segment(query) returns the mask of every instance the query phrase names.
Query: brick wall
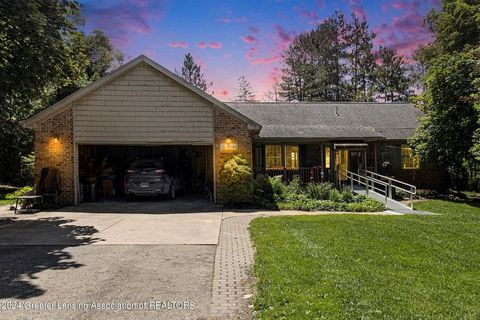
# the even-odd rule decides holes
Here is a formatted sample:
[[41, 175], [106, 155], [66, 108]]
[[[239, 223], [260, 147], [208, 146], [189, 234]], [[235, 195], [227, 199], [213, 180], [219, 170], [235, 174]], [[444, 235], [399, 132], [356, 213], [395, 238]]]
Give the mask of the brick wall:
[[[74, 155], [73, 132], [73, 118], [71, 109], [68, 109], [50, 118], [39, 124], [39, 127], [35, 129], [35, 152], [36, 156], [35, 167], [35, 183], [38, 185], [41, 169], [45, 167], [54, 167], [59, 168], [61, 184], [61, 191], [59, 199], [59, 204], [63, 206], [74, 204]], [[59, 141], [55, 141], [55, 136]]]
[[[221, 168], [226, 158], [232, 153], [240, 153], [248, 160], [251, 165], [252, 161], [252, 141], [246, 124], [226, 113], [220, 110], [214, 109], [214, 134], [215, 174], [217, 201], [218, 203], [222, 203], [222, 193], [221, 182], [219, 177]], [[232, 138], [233, 142], [238, 144], [238, 150], [221, 150], [221, 145], [228, 137]]]

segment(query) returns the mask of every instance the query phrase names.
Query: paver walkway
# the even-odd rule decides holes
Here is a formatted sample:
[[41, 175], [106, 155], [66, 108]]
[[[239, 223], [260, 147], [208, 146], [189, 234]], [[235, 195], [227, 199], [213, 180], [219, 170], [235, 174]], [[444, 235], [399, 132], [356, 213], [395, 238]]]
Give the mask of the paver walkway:
[[259, 215], [248, 215], [250, 216], [233, 217], [227, 218], [222, 221], [221, 229], [215, 258], [213, 284], [212, 287], [212, 302], [211, 311], [212, 319], [246, 319], [251, 318], [250, 309], [248, 305], [250, 301], [247, 297], [252, 295], [253, 281], [250, 274], [253, 263], [253, 249], [249, 234], [248, 227], [250, 221]]

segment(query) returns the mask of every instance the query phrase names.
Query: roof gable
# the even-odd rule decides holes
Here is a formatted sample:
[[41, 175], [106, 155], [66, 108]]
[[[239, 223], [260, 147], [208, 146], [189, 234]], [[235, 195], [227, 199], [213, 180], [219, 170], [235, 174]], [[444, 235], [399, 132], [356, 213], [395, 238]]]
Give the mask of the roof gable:
[[196, 87], [188, 83], [183, 79], [167, 69], [145, 56], [141, 55], [126, 64], [121, 66], [114, 71], [107, 75], [83, 88], [80, 89], [56, 103], [43, 110], [24, 121], [23, 125], [28, 128], [34, 128], [36, 123], [68, 108], [70, 104], [86, 96], [92, 92], [104, 86], [133, 69], [140, 64], [144, 63], [151, 67], [165, 76], [211, 103], [214, 107], [219, 109], [247, 124], [250, 129], [261, 129], [260, 125], [246, 116]]

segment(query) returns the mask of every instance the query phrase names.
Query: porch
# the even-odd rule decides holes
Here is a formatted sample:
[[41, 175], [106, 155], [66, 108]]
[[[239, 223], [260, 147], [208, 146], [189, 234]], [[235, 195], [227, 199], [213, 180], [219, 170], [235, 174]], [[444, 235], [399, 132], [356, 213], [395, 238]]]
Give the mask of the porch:
[[420, 161], [419, 157], [413, 155], [405, 141], [382, 141], [346, 141], [294, 142], [282, 143], [278, 141], [266, 142], [255, 142], [253, 150], [253, 166], [254, 174], [264, 174], [270, 176], [281, 176], [283, 180], [290, 181], [297, 176], [303, 183], [314, 182], [323, 182], [342, 183], [347, 178], [343, 175], [337, 173], [342, 170], [357, 173], [361, 170], [365, 170], [391, 177], [416, 185], [420, 188], [427, 186], [430, 188], [435, 187], [441, 188], [444, 183], [443, 170], [435, 163], [428, 163]]

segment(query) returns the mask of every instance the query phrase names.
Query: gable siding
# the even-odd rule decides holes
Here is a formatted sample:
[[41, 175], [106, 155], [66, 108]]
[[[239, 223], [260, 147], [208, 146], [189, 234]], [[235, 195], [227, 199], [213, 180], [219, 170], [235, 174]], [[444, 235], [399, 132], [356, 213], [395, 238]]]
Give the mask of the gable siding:
[[74, 130], [75, 142], [85, 144], [208, 144], [213, 144], [213, 108], [209, 102], [176, 83], [144, 63], [129, 72], [83, 98], [73, 104]]

